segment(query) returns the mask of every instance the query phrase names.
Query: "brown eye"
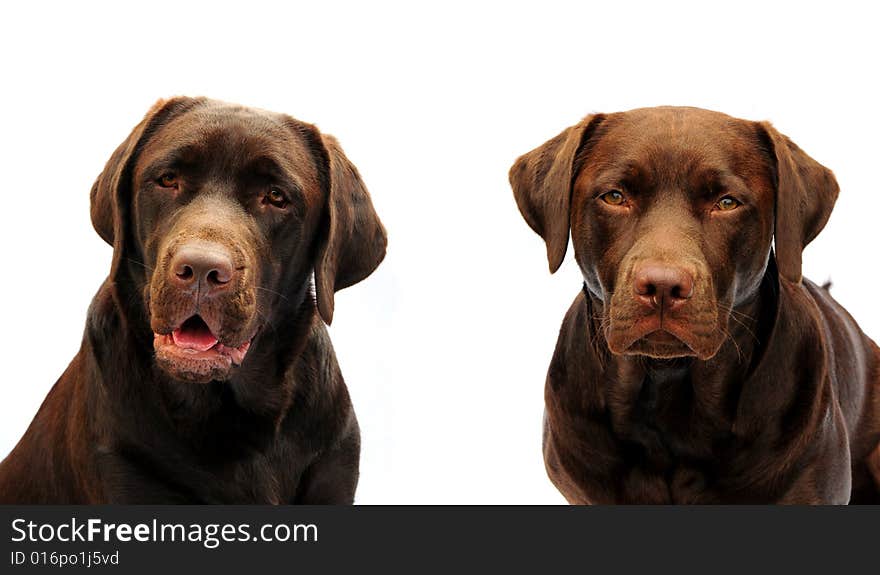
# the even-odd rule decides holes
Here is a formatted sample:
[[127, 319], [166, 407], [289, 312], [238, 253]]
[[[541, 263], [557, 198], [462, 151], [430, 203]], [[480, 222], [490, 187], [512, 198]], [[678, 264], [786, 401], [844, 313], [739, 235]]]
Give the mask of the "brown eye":
[[617, 190], [612, 190], [600, 196], [600, 199], [607, 204], [614, 206], [619, 206], [624, 205], [626, 201], [623, 193]]
[[271, 188], [268, 192], [264, 198], [263, 202], [268, 203], [276, 207], [280, 208], [284, 208], [288, 204], [287, 200], [282, 192], [276, 188]]
[[161, 176], [157, 181], [160, 186], [166, 188], [178, 188], [178, 183], [177, 176], [172, 173], [166, 173]]
[[714, 208], [720, 211], [729, 211], [733, 210], [743, 204], [734, 198], [729, 196], [726, 196], [717, 201]]

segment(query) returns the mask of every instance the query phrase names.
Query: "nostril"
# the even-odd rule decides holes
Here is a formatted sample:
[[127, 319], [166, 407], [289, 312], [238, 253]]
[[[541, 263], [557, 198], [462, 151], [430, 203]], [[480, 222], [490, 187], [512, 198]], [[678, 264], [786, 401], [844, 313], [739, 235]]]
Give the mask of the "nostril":
[[635, 290], [637, 295], [649, 297], [654, 296], [657, 292], [657, 287], [649, 278], [643, 277], [637, 277], [635, 284]]
[[186, 281], [191, 280], [194, 276], [194, 272], [192, 268], [188, 265], [180, 266], [176, 272], [177, 277], [182, 280]]
[[222, 285], [228, 283], [231, 279], [228, 271], [213, 269], [207, 274], [206, 278], [209, 283], [216, 285]]
[[692, 298], [693, 292], [693, 282], [688, 277], [682, 276], [678, 282], [670, 288], [670, 296], [674, 299], [684, 300]]

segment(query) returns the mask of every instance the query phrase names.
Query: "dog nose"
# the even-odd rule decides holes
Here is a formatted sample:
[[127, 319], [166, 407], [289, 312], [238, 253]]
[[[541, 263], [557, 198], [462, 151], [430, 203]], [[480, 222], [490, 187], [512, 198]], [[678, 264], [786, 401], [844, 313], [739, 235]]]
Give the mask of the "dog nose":
[[172, 283], [185, 290], [198, 289], [201, 295], [209, 295], [221, 289], [231, 281], [235, 272], [231, 257], [226, 249], [217, 243], [199, 243], [184, 244], [178, 249], [171, 262], [170, 269], [170, 278]]
[[637, 268], [634, 275], [634, 289], [636, 298], [644, 305], [656, 309], [673, 309], [680, 306], [692, 297], [694, 288], [693, 276], [682, 268], [670, 265], [655, 263], [644, 263]]

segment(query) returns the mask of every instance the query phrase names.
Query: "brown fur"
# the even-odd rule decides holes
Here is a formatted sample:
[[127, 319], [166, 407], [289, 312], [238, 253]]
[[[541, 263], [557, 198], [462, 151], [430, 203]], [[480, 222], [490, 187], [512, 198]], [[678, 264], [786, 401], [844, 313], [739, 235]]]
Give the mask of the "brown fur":
[[[509, 173], [515, 197], [526, 222], [545, 239], [551, 272], [561, 265], [570, 233], [585, 285], [564, 319], [545, 387], [544, 457], [549, 477], [571, 503], [835, 503], [880, 501], [880, 351], [827, 292], [801, 276], [801, 251], [824, 227], [839, 192], [834, 176], [769, 124], [745, 121], [707, 110], [666, 107], [590, 116], [517, 160]], [[685, 296], [646, 297], [637, 283], [648, 268], [668, 271], [661, 278], [693, 279], [693, 289]], [[718, 203], [727, 196], [740, 201], [738, 207], [722, 212]], [[620, 192], [622, 203], [606, 201], [610, 191]]]
[[[19, 444], [0, 465], [0, 503], [352, 503], [358, 478], [359, 428], [324, 323], [333, 320], [333, 292], [365, 279], [379, 264], [385, 254], [385, 234], [358, 173], [332, 137], [287, 116], [199, 98], [176, 98], [158, 102], [113, 154], [91, 190], [91, 216], [96, 232], [115, 248], [110, 273], [91, 304], [81, 349], [51, 391]], [[252, 343], [241, 365], [202, 368], [154, 349], [154, 339], [169, 333], [196, 312], [224, 346]], [[184, 247], [225, 253], [231, 259], [230, 280], [209, 295], [175, 285], [171, 263]], [[269, 189], [283, 189], [288, 204], [267, 203]], [[161, 186], [165, 172], [175, 175], [176, 187]]]

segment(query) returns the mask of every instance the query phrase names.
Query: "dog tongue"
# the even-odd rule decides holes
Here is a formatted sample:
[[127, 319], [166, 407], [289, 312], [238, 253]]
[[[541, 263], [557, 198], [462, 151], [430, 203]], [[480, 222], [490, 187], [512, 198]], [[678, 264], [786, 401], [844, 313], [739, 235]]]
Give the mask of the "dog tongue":
[[207, 325], [197, 316], [193, 316], [177, 329], [172, 332], [172, 337], [174, 342], [178, 347], [186, 349], [191, 349], [199, 351], [206, 351], [210, 349], [218, 342], [217, 338], [213, 335]]

